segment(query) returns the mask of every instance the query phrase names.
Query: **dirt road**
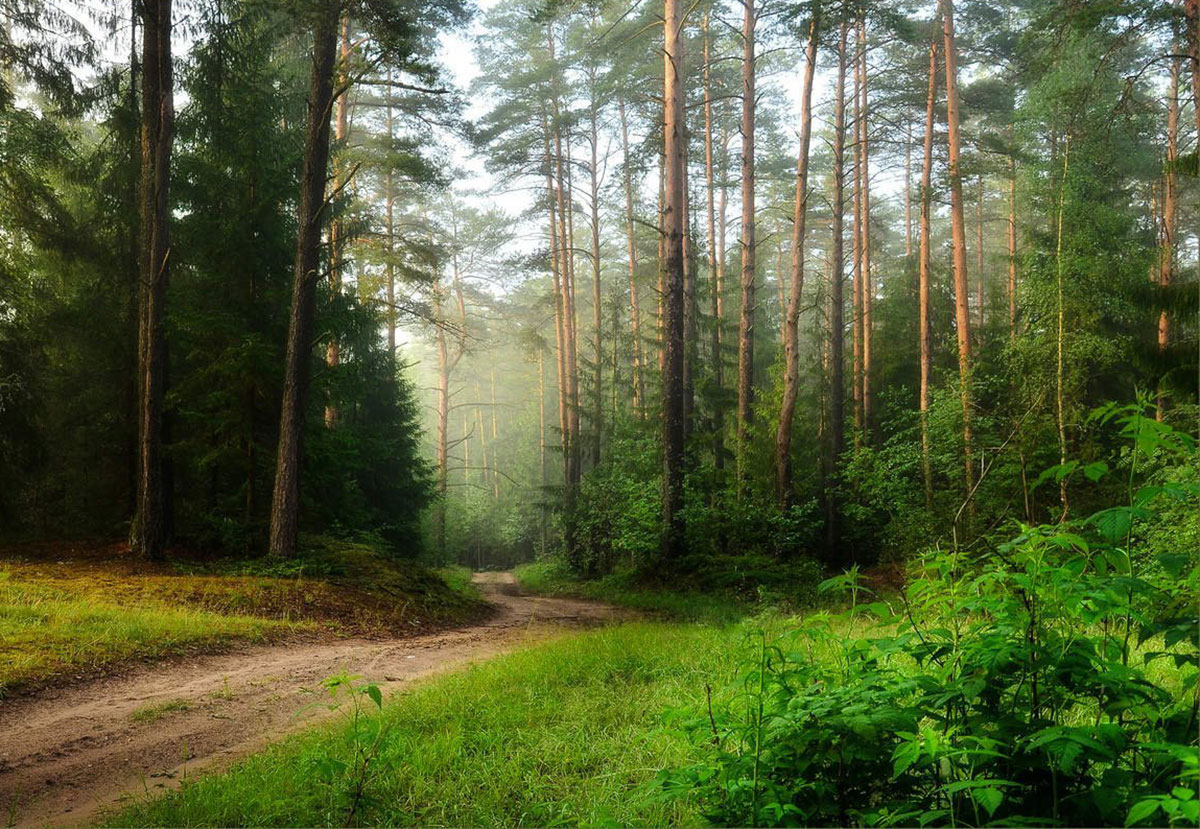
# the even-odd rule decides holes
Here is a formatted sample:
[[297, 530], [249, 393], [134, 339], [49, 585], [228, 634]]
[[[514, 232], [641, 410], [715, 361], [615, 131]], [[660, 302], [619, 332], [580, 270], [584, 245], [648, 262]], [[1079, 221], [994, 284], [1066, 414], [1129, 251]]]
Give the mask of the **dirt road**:
[[316, 698], [304, 690], [316, 688], [322, 678], [344, 670], [379, 683], [385, 692], [424, 676], [502, 653], [570, 626], [597, 624], [616, 618], [621, 611], [595, 602], [523, 596], [510, 573], [476, 574], [475, 581], [498, 609], [488, 621], [462, 629], [396, 640], [345, 640], [268, 645], [140, 668], [131, 673], [64, 689], [47, 689], [34, 696], [0, 703], [0, 823], [23, 825], [87, 824], [102, 810], [119, 804], [124, 798], [177, 786], [187, 777], [219, 769], [290, 732], [301, 729], [329, 711], [309, 706]]

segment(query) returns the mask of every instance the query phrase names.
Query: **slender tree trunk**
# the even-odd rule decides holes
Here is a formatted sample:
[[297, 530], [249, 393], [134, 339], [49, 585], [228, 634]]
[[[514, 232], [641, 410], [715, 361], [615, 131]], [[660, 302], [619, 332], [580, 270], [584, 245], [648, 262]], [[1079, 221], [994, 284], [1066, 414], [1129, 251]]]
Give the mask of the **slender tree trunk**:
[[863, 286], [862, 271], [863, 259], [861, 227], [863, 222], [862, 203], [862, 167], [860, 73], [860, 64], [856, 55], [854, 61], [853, 100], [852, 122], [854, 127], [853, 150], [853, 218], [851, 248], [852, 263], [851, 268], [851, 359], [853, 439], [855, 448], [861, 446], [863, 430], [863, 359], [862, 355], [863, 333]]
[[630, 314], [633, 343], [633, 399], [635, 409], [641, 417], [645, 410], [644, 356], [640, 316], [641, 316], [637, 276], [637, 262], [635, 232], [632, 175], [630, 164], [628, 128], [625, 103], [622, 98], [618, 103], [622, 137], [623, 167], [623, 176], [630, 299]]
[[[1066, 464], [1068, 451], [1065, 415], [1065, 384], [1064, 351], [1065, 334], [1064, 263], [1062, 251], [1063, 243], [1063, 230], [1069, 161], [1070, 136], [1066, 135], [1064, 142], [1063, 168], [1059, 199], [1056, 235], [1056, 302], [1057, 320], [1056, 345], [1056, 416], [1060, 454], [1060, 464]], [[1065, 521], [1069, 511], [1069, 503], [1067, 487], [1067, 479], [1064, 475], [1060, 481], [1060, 501], [1062, 509], [1060, 521]]]
[[859, 143], [861, 148], [861, 189], [860, 193], [861, 213], [861, 224], [858, 229], [861, 236], [862, 328], [862, 417], [863, 439], [869, 443], [873, 409], [873, 395], [871, 381], [872, 366], [873, 304], [874, 291], [872, 279], [870, 233], [870, 181], [869, 136], [868, 132], [869, 116], [867, 63], [867, 44], [864, 20], [860, 17], [858, 24], [860, 95]]
[[[395, 298], [396, 281], [395, 276], [395, 241], [393, 165], [390, 158], [386, 164], [385, 181], [385, 214], [388, 256], [386, 268], [386, 295], [388, 307], [387, 316], [389, 356], [393, 364], [392, 372], [395, 373], [396, 353], [396, 340], [398, 317]], [[387, 77], [389, 84], [385, 92], [386, 126], [388, 141], [392, 140], [394, 129], [394, 114], [391, 81], [393, 75], [389, 69]]]
[[298, 540], [300, 473], [303, 455], [303, 436], [315, 315], [316, 285], [320, 275], [320, 244], [325, 215], [325, 185], [330, 152], [330, 114], [333, 102], [333, 71], [337, 44], [339, 7], [337, 3], [325, 2], [320, 6], [313, 27], [314, 39], [298, 217], [298, 235], [287, 343], [275, 483], [273, 492], [269, 550], [273, 556], [290, 557], [295, 556]]
[[930, 388], [932, 365], [932, 349], [930, 315], [930, 294], [932, 243], [931, 235], [933, 139], [937, 87], [938, 43], [936, 35], [931, 41], [929, 52], [929, 69], [920, 200], [919, 308], [920, 373], [919, 405], [921, 430], [923, 480], [926, 510], [933, 509], [933, 490], [930, 454], [929, 411], [931, 401]]
[[683, 553], [685, 543], [683, 519], [684, 425], [683, 365], [684, 357], [684, 198], [684, 109], [682, 15], [680, 0], [664, 0], [664, 280], [666, 289], [664, 295], [663, 437], [664, 444], [663, 519], [663, 553], [666, 560], [673, 560]]
[[[1177, 182], [1175, 169], [1178, 159], [1179, 113], [1179, 86], [1180, 60], [1176, 58], [1171, 61], [1168, 94], [1167, 148], [1163, 188], [1162, 243], [1159, 258], [1158, 284], [1164, 288], [1170, 286], [1173, 281], [1175, 258], [1175, 233], [1177, 202]], [[1157, 329], [1157, 345], [1160, 353], [1165, 353], [1170, 343], [1170, 320], [1167, 309], [1163, 307], [1159, 315]], [[1166, 401], [1162, 384], [1160, 380], [1156, 397], [1156, 419], [1162, 421], [1166, 408]]]
[[804, 277], [804, 260], [808, 189], [808, 173], [812, 123], [812, 91], [819, 36], [819, 14], [815, 7], [809, 23], [805, 69], [802, 92], [800, 147], [798, 155], [792, 238], [792, 254], [789, 295], [783, 329], [783, 340], [785, 364], [783, 397], [776, 439], [776, 492], [779, 505], [783, 510], [792, 505], [793, 498], [793, 478], [791, 452], [791, 441], [799, 382], [799, 339], [798, 324]]
[[981, 173], [977, 178], [977, 222], [976, 259], [977, 279], [978, 327], [981, 336], [985, 320], [985, 311], [984, 240], [984, 181]]
[[492, 448], [493, 490], [493, 496], [495, 500], [499, 500], [500, 494], [500, 473], [498, 451], [498, 414], [495, 385], [494, 367], [490, 371], [490, 392], [491, 414]]
[[840, 28], [834, 114], [832, 220], [832, 269], [829, 290], [829, 363], [828, 434], [823, 497], [826, 515], [826, 538], [828, 555], [834, 563], [844, 563], [848, 558], [841, 548], [841, 512], [837, 489], [840, 480], [839, 463], [845, 448], [844, 315], [844, 301], [843, 288], [845, 276], [843, 221], [845, 180], [845, 143], [847, 127], [845, 107], [848, 25], [844, 20]]
[[598, 146], [598, 116], [595, 85], [595, 71], [593, 66], [589, 71], [590, 175], [591, 246], [593, 272], [593, 309], [594, 391], [592, 425], [591, 461], [593, 468], [600, 465], [603, 427], [603, 372], [604, 356], [602, 334], [602, 296], [600, 250]]
[[757, 18], [754, 0], [743, 0], [744, 10], [743, 32], [741, 185], [742, 189], [741, 270], [741, 299], [739, 329], [737, 438], [738, 444], [738, 488], [740, 493], [747, 472], [746, 468], [749, 432], [753, 417], [753, 382], [756, 297], [755, 229], [755, 119], [756, 111], [755, 54], [755, 33]]
[[547, 193], [549, 219], [550, 267], [552, 277], [556, 344], [556, 365], [560, 440], [564, 467], [564, 485], [568, 480], [567, 457], [569, 436], [567, 375], [566, 362], [566, 330], [565, 315], [566, 307], [563, 291], [562, 266], [558, 228], [560, 223], [557, 206], [562, 202], [554, 174], [555, 166], [551, 150], [551, 130], [548, 121], [543, 119]]
[[[346, 170], [341, 156], [348, 134], [349, 87], [347, 77], [350, 46], [349, 15], [342, 17], [340, 42], [341, 66], [337, 80], [340, 93], [336, 99], [334, 138], [339, 152], [333, 158], [333, 190], [335, 194], [341, 193], [346, 185]], [[330, 225], [329, 241], [330, 255], [330, 294], [335, 303], [342, 290], [342, 286], [346, 243], [345, 225], [341, 213], [334, 211]], [[336, 336], [330, 337], [326, 347], [325, 364], [332, 369], [340, 364], [340, 344]], [[335, 400], [331, 399], [326, 402], [324, 417], [326, 428], [335, 428], [340, 418], [339, 409]]]
[[143, 34], [140, 185], [139, 190], [140, 213], [139, 370], [139, 457], [136, 507], [129, 544], [133, 552], [149, 560], [161, 560], [169, 540], [170, 502], [164, 456], [164, 415], [167, 375], [167, 347], [165, 329], [166, 292], [170, 274], [170, 171], [174, 129], [173, 79], [171, 46], [172, 20], [171, 0], [147, 0], [141, 5]]
[[538, 370], [539, 442], [540, 499], [540, 527], [541, 553], [545, 554], [548, 544], [548, 518], [546, 498], [547, 498], [548, 480], [546, 461], [546, 420], [544, 362], [544, 349], [539, 343], [537, 359]]
[[[703, 21], [703, 66], [705, 130], [704, 135], [708, 233], [709, 240], [710, 308], [712, 319], [711, 358], [713, 376], [712, 380], [719, 396], [723, 383], [722, 325], [723, 253], [718, 237], [715, 204], [716, 189], [713, 138], [713, 94], [712, 90], [709, 15], [706, 11]], [[724, 409], [719, 400], [714, 405], [712, 422], [714, 467], [719, 470], [724, 467]]]
[[438, 500], [435, 517], [437, 546], [440, 561], [446, 561], [446, 511], [448, 488], [448, 464], [449, 460], [448, 427], [450, 392], [450, 362], [445, 324], [443, 290], [440, 274], [433, 287], [436, 340], [438, 355], [438, 399], [436, 435], [437, 443], [437, 478]]
[[911, 259], [912, 253], [911, 188], [912, 124], [906, 122], [905, 142], [904, 185], [904, 216], [905, 238], [905, 260]]
[[1017, 334], [1017, 239], [1016, 200], [1017, 175], [1015, 155], [1010, 157], [1009, 164], [1009, 205], [1008, 228], [1008, 301], [1010, 341], [1015, 343]]
[[970, 321], [968, 299], [969, 293], [962, 186], [960, 121], [957, 82], [957, 60], [953, 19], [954, 5], [953, 0], [941, 0], [942, 4], [947, 104], [949, 180], [950, 190], [955, 300], [963, 431], [964, 487], [968, 503], [969, 515], [973, 515], [974, 466], [972, 429]]

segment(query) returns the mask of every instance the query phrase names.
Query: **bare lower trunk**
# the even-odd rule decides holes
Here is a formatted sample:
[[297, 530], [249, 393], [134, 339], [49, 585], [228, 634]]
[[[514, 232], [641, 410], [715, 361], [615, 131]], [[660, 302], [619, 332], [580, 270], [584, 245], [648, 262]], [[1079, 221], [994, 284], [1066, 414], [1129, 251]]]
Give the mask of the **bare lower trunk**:
[[[1179, 83], [1180, 61], [1177, 57], [1171, 63], [1168, 97], [1167, 147], [1163, 189], [1162, 243], [1159, 257], [1158, 284], [1165, 288], [1173, 283], [1175, 256], [1175, 233], [1177, 202], [1177, 190], [1176, 167], [1178, 158], [1179, 110]], [[1164, 307], [1160, 312], [1157, 327], [1157, 345], [1160, 353], [1165, 353], [1170, 343], [1170, 319], [1167, 311]], [[1166, 400], [1160, 379], [1156, 401], [1156, 419], [1162, 421], [1166, 408]]]
[[314, 39], [298, 217], [298, 234], [286, 352], [277, 463], [272, 505], [269, 548], [272, 556], [295, 556], [298, 539], [300, 472], [303, 455], [302, 446], [314, 325], [316, 285], [320, 275], [320, 245], [325, 213], [325, 188], [330, 149], [330, 111], [332, 107], [332, 76], [337, 43], [338, 5], [326, 2], [319, 10], [312, 30]]
[[[1063, 248], [1063, 230], [1069, 161], [1070, 138], [1068, 134], [1064, 142], [1063, 170], [1060, 187], [1056, 234], [1056, 307], [1057, 315], [1056, 350], [1056, 417], [1060, 454], [1060, 464], [1066, 464], [1068, 451], [1065, 414], [1065, 376], [1064, 355], [1065, 333], [1065, 297]], [[1060, 482], [1060, 502], [1062, 510], [1060, 521], [1065, 521], [1069, 512], [1069, 503], [1066, 476], [1062, 476]]]
[[640, 319], [640, 307], [637, 274], [632, 175], [630, 168], [628, 128], [624, 99], [618, 101], [622, 138], [623, 166], [623, 181], [625, 200], [626, 235], [629, 279], [631, 328], [633, 355], [633, 398], [635, 410], [641, 415], [645, 408], [644, 357]]
[[686, 196], [684, 189], [684, 109], [682, 19], [680, 0], [665, 0], [664, 19], [664, 288], [663, 426], [664, 456], [663, 505], [663, 556], [669, 560], [676, 558], [684, 551], [683, 498], [684, 432], [683, 368], [684, 351], [684, 244], [683, 203]]
[[742, 90], [742, 147], [741, 160], [742, 182], [741, 299], [739, 326], [737, 439], [738, 443], [738, 471], [739, 491], [745, 478], [748, 432], [753, 416], [753, 385], [756, 269], [755, 258], [755, 120], [756, 102], [755, 75], [755, 33], [757, 18], [754, 0], [744, 0]]
[[[704, 135], [707, 215], [709, 249], [710, 311], [712, 318], [711, 359], [714, 384], [719, 392], [723, 384], [722, 324], [723, 252], [718, 236], [715, 203], [716, 189], [713, 138], [713, 120], [709, 16], [706, 11], [703, 23], [703, 51], [704, 107], [705, 128]], [[722, 405], [718, 402], [713, 409], [713, 452], [715, 468], [722, 469], [724, 464], [724, 413]]]
[[846, 123], [845, 94], [847, 63], [847, 23], [842, 21], [838, 44], [838, 61], [835, 100], [833, 150], [832, 239], [831, 259], [832, 267], [829, 289], [829, 387], [826, 452], [823, 493], [826, 518], [826, 540], [828, 556], [832, 562], [842, 564], [848, 559], [841, 547], [841, 513], [837, 490], [840, 479], [838, 466], [845, 447], [844, 318], [843, 286], [845, 275], [843, 228]]
[[[349, 17], [344, 15], [341, 24], [341, 68], [338, 74], [338, 86], [341, 90], [336, 100], [334, 139], [339, 149], [339, 157], [335, 157], [333, 165], [333, 190], [335, 194], [340, 193], [346, 185], [346, 175], [345, 164], [340, 155], [348, 134], [349, 90], [347, 80], [347, 63], [350, 50]], [[330, 224], [329, 242], [330, 264], [329, 275], [331, 296], [335, 302], [342, 289], [343, 272], [345, 264], [346, 233], [345, 224], [341, 216], [335, 213]], [[334, 369], [340, 362], [340, 343], [336, 336], [331, 336], [326, 346], [325, 364]], [[340, 418], [339, 409], [335, 400], [330, 399], [325, 403], [324, 418], [326, 427], [331, 428], [336, 426]]]
[[920, 199], [919, 323], [918, 332], [920, 347], [920, 379], [919, 400], [922, 452], [922, 468], [926, 510], [932, 508], [933, 491], [930, 455], [929, 418], [932, 353], [930, 314], [932, 176], [932, 152], [938, 69], [938, 46], [936, 35], [930, 44], [928, 85]]
[[141, 5], [143, 30], [141, 155], [139, 197], [140, 204], [139, 379], [139, 441], [136, 506], [131, 529], [130, 546], [134, 553], [152, 561], [164, 557], [170, 526], [168, 487], [164, 466], [164, 415], [167, 373], [167, 345], [164, 331], [166, 294], [171, 269], [169, 228], [170, 210], [169, 190], [174, 121], [171, 45], [172, 15], [171, 0], [149, 0]]
[[960, 121], [958, 94], [953, 0], [941, 0], [942, 4], [947, 104], [949, 181], [950, 189], [955, 302], [963, 431], [964, 489], [969, 508], [973, 516], [974, 467], [973, 462], [970, 320], [968, 300], [969, 293], [962, 186]]
[[1016, 210], [1016, 164], [1015, 157], [1010, 157], [1010, 164], [1008, 233], [1008, 301], [1010, 340], [1015, 343], [1017, 332], [1017, 233]]
[[819, 15], [814, 11], [809, 27], [802, 96], [800, 146], [797, 164], [796, 191], [794, 206], [790, 284], [783, 330], [783, 342], [785, 363], [783, 396], [776, 440], [776, 492], [779, 505], [785, 510], [793, 501], [791, 442], [795, 408], [799, 385], [799, 339], [798, 324], [804, 276], [804, 253], [808, 189], [807, 185], [812, 123], [811, 100], [819, 34]]

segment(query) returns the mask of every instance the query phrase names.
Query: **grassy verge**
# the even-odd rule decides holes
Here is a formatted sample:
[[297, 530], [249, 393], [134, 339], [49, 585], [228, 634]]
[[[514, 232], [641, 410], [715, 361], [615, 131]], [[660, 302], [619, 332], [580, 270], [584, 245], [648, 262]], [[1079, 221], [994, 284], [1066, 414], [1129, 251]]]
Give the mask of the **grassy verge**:
[[292, 623], [238, 614], [223, 614], [190, 607], [172, 606], [166, 601], [129, 601], [95, 586], [69, 585], [69, 579], [56, 579], [47, 584], [29, 576], [24, 567], [0, 564], [0, 695], [23, 686], [62, 677], [79, 677], [131, 658], [152, 658], [212, 647], [231, 640], [258, 641], [298, 628]]
[[412, 563], [385, 558], [370, 546], [310, 538], [303, 555], [293, 561], [207, 562], [187, 558], [158, 566], [135, 560], [117, 548], [45, 548], [0, 556], [0, 694], [64, 678], [78, 678], [103, 671], [123, 662], [218, 648], [231, 642], [260, 641], [300, 631], [324, 631], [338, 634], [399, 635], [458, 624], [477, 616], [486, 609], [469, 583], [456, 573], [450, 580]]
[[582, 581], [573, 577], [560, 562], [547, 561], [519, 565], [513, 572], [523, 588], [533, 593], [592, 599], [632, 608], [674, 620], [724, 624], [732, 623], [762, 609], [750, 602], [709, 592], [654, 589], [639, 585], [628, 572], [618, 572], [598, 579]]
[[699, 820], [687, 804], [658, 798], [654, 783], [657, 770], [690, 762], [698, 748], [678, 726], [678, 718], [703, 710], [707, 686], [722, 688], [731, 681], [753, 625], [713, 626], [648, 622], [629, 624], [562, 638], [431, 681], [384, 704], [382, 736], [365, 778], [364, 796], [352, 816], [356, 746], [372, 742], [373, 728], [360, 729], [357, 744], [352, 726], [341, 724], [290, 739], [216, 777], [202, 779], [160, 799], [138, 804], [114, 819], [114, 825], [337, 825], [348, 824], [486, 826], [587, 824], [632, 825], [698, 824]]

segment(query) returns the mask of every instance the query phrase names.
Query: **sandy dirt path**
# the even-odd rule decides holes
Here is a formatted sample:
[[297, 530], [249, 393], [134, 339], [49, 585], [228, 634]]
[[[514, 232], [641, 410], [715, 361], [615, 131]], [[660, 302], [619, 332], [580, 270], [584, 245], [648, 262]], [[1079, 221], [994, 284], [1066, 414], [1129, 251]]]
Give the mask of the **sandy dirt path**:
[[[600, 624], [620, 617], [620, 610], [596, 602], [522, 595], [511, 573], [483, 573], [473, 578], [497, 610], [486, 622], [454, 630], [394, 640], [349, 639], [267, 645], [137, 668], [133, 672], [63, 689], [48, 688], [32, 696], [0, 703], [0, 825], [75, 825], [91, 823], [102, 810], [118, 805], [125, 799], [178, 786], [182, 780], [223, 768], [238, 759], [329, 714], [326, 709], [306, 706], [321, 699], [309, 693], [325, 677], [343, 670], [379, 683], [386, 694], [415, 679], [509, 651], [525, 643], [561, 632], [564, 627]], [[168, 703], [178, 704], [152, 721], [134, 714]]]

